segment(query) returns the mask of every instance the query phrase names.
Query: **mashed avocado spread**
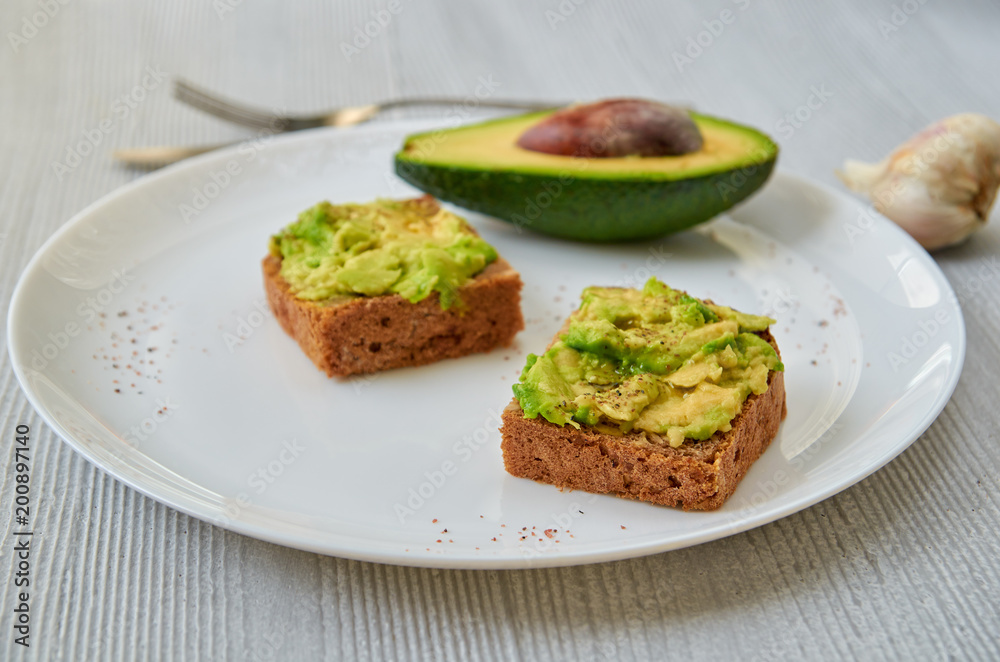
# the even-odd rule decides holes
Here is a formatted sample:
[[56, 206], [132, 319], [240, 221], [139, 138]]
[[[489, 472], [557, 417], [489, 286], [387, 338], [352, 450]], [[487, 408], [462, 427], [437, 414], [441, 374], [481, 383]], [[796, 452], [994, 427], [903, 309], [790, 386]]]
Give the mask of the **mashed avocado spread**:
[[727, 432], [749, 395], [767, 391], [769, 370], [784, 370], [774, 347], [753, 332], [765, 331], [774, 320], [708, 304], [651, 278], [642, 290], [592, 287], [584, 290], [581, 304], [556, 342], [541, 356], [530, 354], [514, 392], [527, 418], [543, 417], [554, 424], [579, 427], [582, 423], [615, 435], [639, 429], [662, 436], [675, 448], [687, 439], [704, 440], [719, 431]]
[[460, 303], [457, 290], [497, 258], [496, 250], [474, 233], [463, 219], [438, 207], [435, 201], [425, 198], [412, 200], [378, 200], [372, 203], [335, 205], [325, 201], [301, 213], [296, 221], [271, 238], [270, 253], [282, 260], [280, 273], [296, 297], [303, 300], [320, 301], [339, 297], [374, 296], [395, 293], [416, 304], [434, 292], [439, 293], [441, 307], [445, 309]]

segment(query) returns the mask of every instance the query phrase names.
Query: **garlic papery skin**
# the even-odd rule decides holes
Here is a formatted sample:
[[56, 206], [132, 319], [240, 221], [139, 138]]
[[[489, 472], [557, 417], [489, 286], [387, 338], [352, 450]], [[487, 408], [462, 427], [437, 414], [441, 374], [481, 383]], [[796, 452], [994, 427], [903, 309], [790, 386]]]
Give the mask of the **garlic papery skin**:
[[847, 159], [837, 175], [851, 190], [867, 194], [877, 210], [903, 228], [929, 251], [958, 243], [986, 224], [1000, 184], [1000, 124], [982, 114], [966, 113], [948, 117], [927, 127], [915, 135], [880, 162], [872, 164]]

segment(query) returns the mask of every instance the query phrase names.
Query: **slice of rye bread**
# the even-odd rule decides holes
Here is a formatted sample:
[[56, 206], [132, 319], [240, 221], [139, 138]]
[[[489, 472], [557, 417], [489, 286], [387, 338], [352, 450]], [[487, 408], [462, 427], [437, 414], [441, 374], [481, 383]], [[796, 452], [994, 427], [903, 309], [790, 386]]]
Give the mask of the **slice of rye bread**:
[[415, 304], [396, 294], [371, 297], [360, 297], [328, 302], [299, 300], [291, 293], [288, 284], [280, 275], [281, 260], [269, 254], [262, 262], [266, 294], [271, 308], [282, 327], [300, 346], [317, 367], [328, 375], [341, 377], [402, 367], [424, 365], [444, 359], [463, 356], [509, 345], [516, 333], [525, 327], [520, 306], [521, 278], [504, 259], [497, 259], [457, 291], [463, 305], [442, 310], [437, 291]]
[[[600, 432], [591, 427], [558, 426], [542, 418], [526, 419], [516, 397], [502, 413], [502, 450], [506, 470], [512, 475], [567, 488], [634, 499], [691, 510], [713, 510], [719, 508], [734, 491], [750, 467], [768, 447], [786, 414], [783, 372], [769, 373], [768, 390], [759, 395], [751, 394], [734, 420], [730, 432], [719, 432], [704, 441], [686, 440], [680, 447], [672, 448], [664, 437], [640, 431], [619, 436]], [[779, 349], [768, 330], [757, 334]]]

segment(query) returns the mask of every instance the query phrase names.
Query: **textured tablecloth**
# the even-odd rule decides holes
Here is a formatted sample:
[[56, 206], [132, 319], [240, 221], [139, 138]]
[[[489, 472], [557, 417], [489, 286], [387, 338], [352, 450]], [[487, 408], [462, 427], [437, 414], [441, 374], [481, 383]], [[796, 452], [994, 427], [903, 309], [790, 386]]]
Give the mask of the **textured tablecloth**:
[[[570, 659], [999, 659], [1000, 651], [998, 464], [1000, 321], [999, 221], [962, 246], [935, 256], [964, 303], [969, 355], [956, 393], [938, 420], [899, 458], [859, 484], [805, 511], [744, 534], [679, 551], [627, 561], [563, 569], [520, 571], [441, 571], [368, 564], [295, 551], [227, 532], [169, 509], [121, 485], [77, 455], [42, 423], [20, 392], [5, 350], [0, 356], [0, 514], [14, 510], [14, 427], [31, 426], [33, 529], [30, 650], [14, 644], [17, 557], [6, 520], [0, 553], [0, 657], [15, 659]], [[990, 1], [887, 0], [817, 3], [746, 0], [704, 2], [549, 0], [511, 2], [403, 0], [368, 5], [358, 2], [244, 2], [240, 0], [4, 0], [0, 10], [0, 295], [4, 312], [17, 278], [34, 251], [76, 211], [143, 174], [118, 166], [108, 156], [115, 147], [236, 140], [249, 134], [173, 102], [168, 77], [176, 74], [236, 98], [284, 109], [311, 110], [408, 94], [470, 95], [483, 77], [500, 84], [496, 96], [577, 99], [629, 95], [678, 100], [764, 128], [782, 144], [781, 168], [837, 185], [832, 171], [846, 156], [874, 160], [926, 123], [954, 112], [977, 111], [1000, 116], [1000, 6]], [[69, 152], [106, 119], [112, 120], [93, 151], [74, 160]]]

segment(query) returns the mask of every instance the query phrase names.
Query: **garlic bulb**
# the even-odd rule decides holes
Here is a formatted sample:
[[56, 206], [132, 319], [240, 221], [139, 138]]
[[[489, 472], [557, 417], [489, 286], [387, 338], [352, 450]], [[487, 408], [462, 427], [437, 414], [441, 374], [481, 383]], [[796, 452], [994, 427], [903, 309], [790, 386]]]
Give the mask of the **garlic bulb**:
[[879, 163], [871, 164], [847, 160], [838, 176], [852, 190], [868, 194], [877, 210], [902, 227], [924, 247], [931, 250], [956, 244], [986, 223], [1000, 184], [1000, 124], [981, 114], [968, 113], [951, 116], [935, 123], [916, 134]]

